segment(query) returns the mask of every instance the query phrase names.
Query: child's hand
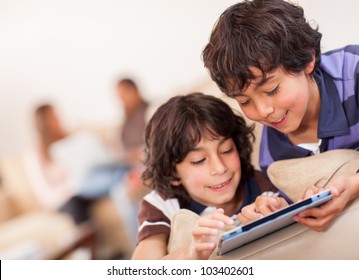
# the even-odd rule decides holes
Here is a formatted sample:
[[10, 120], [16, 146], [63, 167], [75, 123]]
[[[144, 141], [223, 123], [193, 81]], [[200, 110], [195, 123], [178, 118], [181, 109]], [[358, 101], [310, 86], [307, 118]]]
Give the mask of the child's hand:
[[261, 195], [256, 198], [255, 202], [251, 204], [244, 207], [241, 212], [237, 216], [238, 219], [241, 223], [246, 224], [252, 221], [256, 220], [288, 205], [284, 198], [280, 197], [273, 197]]
[[323, 189], [323, 188], [315, 186], [314, 184], [313, 186], [311, 186], [305, 189], [304, 193], [302, 197], [302, 200], [310, 197], [324, 190]]
[[190, 246], [190, 254], [193, 259], [208, 259], [211, 254], [216, 247], [218, 242], [219, 234], [219, 230], [223, 228], [225, 224], [226, 225], [232, 225], [234, 221], [229, 217], [223, 214], [224, 213], [223, 209], [218, 209], [213, 212], [205, 216], [199, 218], [192, 231], [192, 242]]
[[[296, 221], [302, 224], [307, 226], [313, 230], [320, 232], [326, 230], [337, 216], [341, 213], [347, 204], [358, 195], [359, 191], [358, 189], [359, 187], [359, 174], [358, 174], [347, 177], [339, 177], [333, 182], [333, 186], [330, 190], [334, 198], [322, 206], [305, 210], [300, 213], [293, 218]], [[310, 189], [305, 192], [305, 197], [308, 197], [318, 192], [319, 191], [310, 186]]]

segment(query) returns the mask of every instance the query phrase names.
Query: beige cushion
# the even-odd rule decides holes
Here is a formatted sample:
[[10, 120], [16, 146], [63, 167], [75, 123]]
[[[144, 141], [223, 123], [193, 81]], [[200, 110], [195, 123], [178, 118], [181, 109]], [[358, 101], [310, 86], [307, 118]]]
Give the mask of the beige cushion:
[[186, 209], [181, 209], [175, 213], [172, 218], [171, 223], [171, 231], [169, 240], [167, 248], [169, 253], [175, 252], [179, 249], [190, 245], [192, 237], [192, 233], [191, 232], [199, 216], [195, 213]]
[[11, 196], [6, 192], [1, 189], [1, 185], [0, 188], [0, 224], [10, 219], [16, 215], [14, 208], [12, 207], [12, 203]]
[[30, 211], [36, 210], [40, 210], [41, 208], [33, 193], [30, 185], [27, 179], [21, 156], [8, 156], [0, 159], [0, 170], [2, 178], [2, 183], [3, 191], [7, 193], [11, 201], [11, 211], [17, 214], [21, 214], [26, 213]]
[[301, 198], [306, 188], [313, 185], [325, 188], [330, 188], [334, 179], [341, 175], [348, 175], [355, 174], [359, 167], [359, 152], [352, 150], [341, 150], [335, 150], [326, 152], [313, 156], [303, 158], [278, 161], [271, 164], [268, 168], [267, 174], [274, 185], [293, 201], [297, 201]]
[[2, 259], [45, 259], [55, 254], [60, 250], [72, 242], [75, 237], [76, 231], [76, 227], [70, 217], [59, 213], [46, 211], [32, 211], [26, 214], [20, 215], [4, 223], [0, 224], [0, 255]]

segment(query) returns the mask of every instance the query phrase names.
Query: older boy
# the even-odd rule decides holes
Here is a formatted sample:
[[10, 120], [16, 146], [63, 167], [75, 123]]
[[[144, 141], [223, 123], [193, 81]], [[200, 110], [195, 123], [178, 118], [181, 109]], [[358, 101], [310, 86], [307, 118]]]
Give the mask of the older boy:
[[[211, 35], [210, 41], [204, 50], [203, 57], [205, 65], [209, 70], [211, 76], [223, 92], [236, 99], [247, 118], [264, 124], [260, 154], [260, 166], [265, 171], [270, 163], [278, 160], [308, 156], [328, 150], [348, 148], [353, 149], [359, 147], [359, 92], [358, 88], [359, 74], [359, 46], [349, 46], [321, 55], [320, 48], [321, 34], [306, 21], [302, 7], [280, 0], [255, 0], [241, 2], [227, 9], [220, 17]], [[296, 220], [317, 231], [324, 230], [343, 209], [348, 203], [359, 195], [359, 174], [337, 181], [332, 191], [335, 198], [331, 202], [320, 208], [304, 211], [296, 217]], [[256, 213], [248, 213], [250, 219], [256, 217]], [[267, 199], [264, 205], [271, 205]]]

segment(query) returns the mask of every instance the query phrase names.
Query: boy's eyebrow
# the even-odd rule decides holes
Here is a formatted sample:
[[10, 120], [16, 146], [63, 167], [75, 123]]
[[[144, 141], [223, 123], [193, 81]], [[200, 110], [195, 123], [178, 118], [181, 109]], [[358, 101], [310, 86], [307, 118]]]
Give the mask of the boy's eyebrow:
[[[195, 147], [193, 148], [192, 148], [188, 151], [190, 152], [194, 152], [202, 150], [204, 150], [204, 148], [202, 147]], [[220, 144], [222, 144], [226, 141], [232, 137], [225, 137], [220, 140]]]
[[193, 147], [195, 148], [191, 148], [188, 152], [188, 153], [202, 150], [204, 149], [200, 147], [199, 148], [197, 147]]
[[[256, 82], [253, 82], [255, 90], [262, 86], [269, 81], [274, 78], [274, 75], [268, 76], [266, 75], [264, 78], [261, 74], [261, 76], [255, 76], [253, 80], [255, 80], [254, 81], [258, 79], [260, 81]], [[237, 93], [233, 93], [229, 94], [233, 97], [244, 96], [246, 95], [241, 92], [235, 92]]]
[[[267, 76], [262, 77], [264, 76], [260, 76], [263, 78], [259, 81], [260, 82], [254, 83], [255, 87], [255, 89], [257, 89], [266, 83], [270, 80], [273, 79], [274, 75], [269, 76], [265, 75]], [[255, 80], [260, 77], [258, 75], [256, 78], [255, 76]]]

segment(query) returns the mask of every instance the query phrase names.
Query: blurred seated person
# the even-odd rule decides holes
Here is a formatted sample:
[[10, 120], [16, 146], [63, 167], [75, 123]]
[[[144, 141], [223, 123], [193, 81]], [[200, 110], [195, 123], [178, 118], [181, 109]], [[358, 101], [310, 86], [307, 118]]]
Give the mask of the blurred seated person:
[[140, 178], [143, 170], [142, 160], [141, 156], [144, 148], [144, 132], [146, 124], [146, 118], [148, 107], [148, 103], [144, 100], [136, 83], [131, 78], [123, 78], [118, 80], [116, 90], [117, 96], [121, 103], [125, 115], [119, 134], [121, 146], [120, 151], [123, 161], [131, 166], [131, 168], [126, 179], [127, 184], [126, 185], [129, 197], [133, 200], [140, 198], [143, 194], [144, 189]]
[[89, 219], [89, 209], [93, 201], [108, 195], [111, 189], [122, 180], [124, 175], [127, 170], [126, 166], [117, 164], [114, 160], [113, 155], [95, 134], [88, 131], [80, 131], [73, 133], [66, 132], [62, 126], [59, 118], [53, 105], [49, 104], [42, 104], [35, 109], [35, 122], [38, 139], [38, 144], [37, 148], [30, 152], [25, 159], [25, 168], [31, 185], [37, 198], [42, 205], [47, 208], [67, 213], [72, 217], [77, 224], [81, 223]]
[[135, 246], [137, 233], [137, 215], [139, 202], [148, 191], [144, 186], [141, 177], [144, 168], [142, 160], [142, 156], [144, 145], [144, 134], [148, 109], [149, 105], [143, 98], [137, 85], [131, 78], [122, 78], [117, 81], [116, 88], [116, 94], [124, 113], [124, 117], [116, 136], [117, 138], [117, 152], [120, 156], [121, 160], [125, 166], [129, 167], [125, 175], [118, 188], [113, 189], [111, 195], [120, 214], [128, 226], [126, 228], [128, 236], [132, 237], [132, 245]]

